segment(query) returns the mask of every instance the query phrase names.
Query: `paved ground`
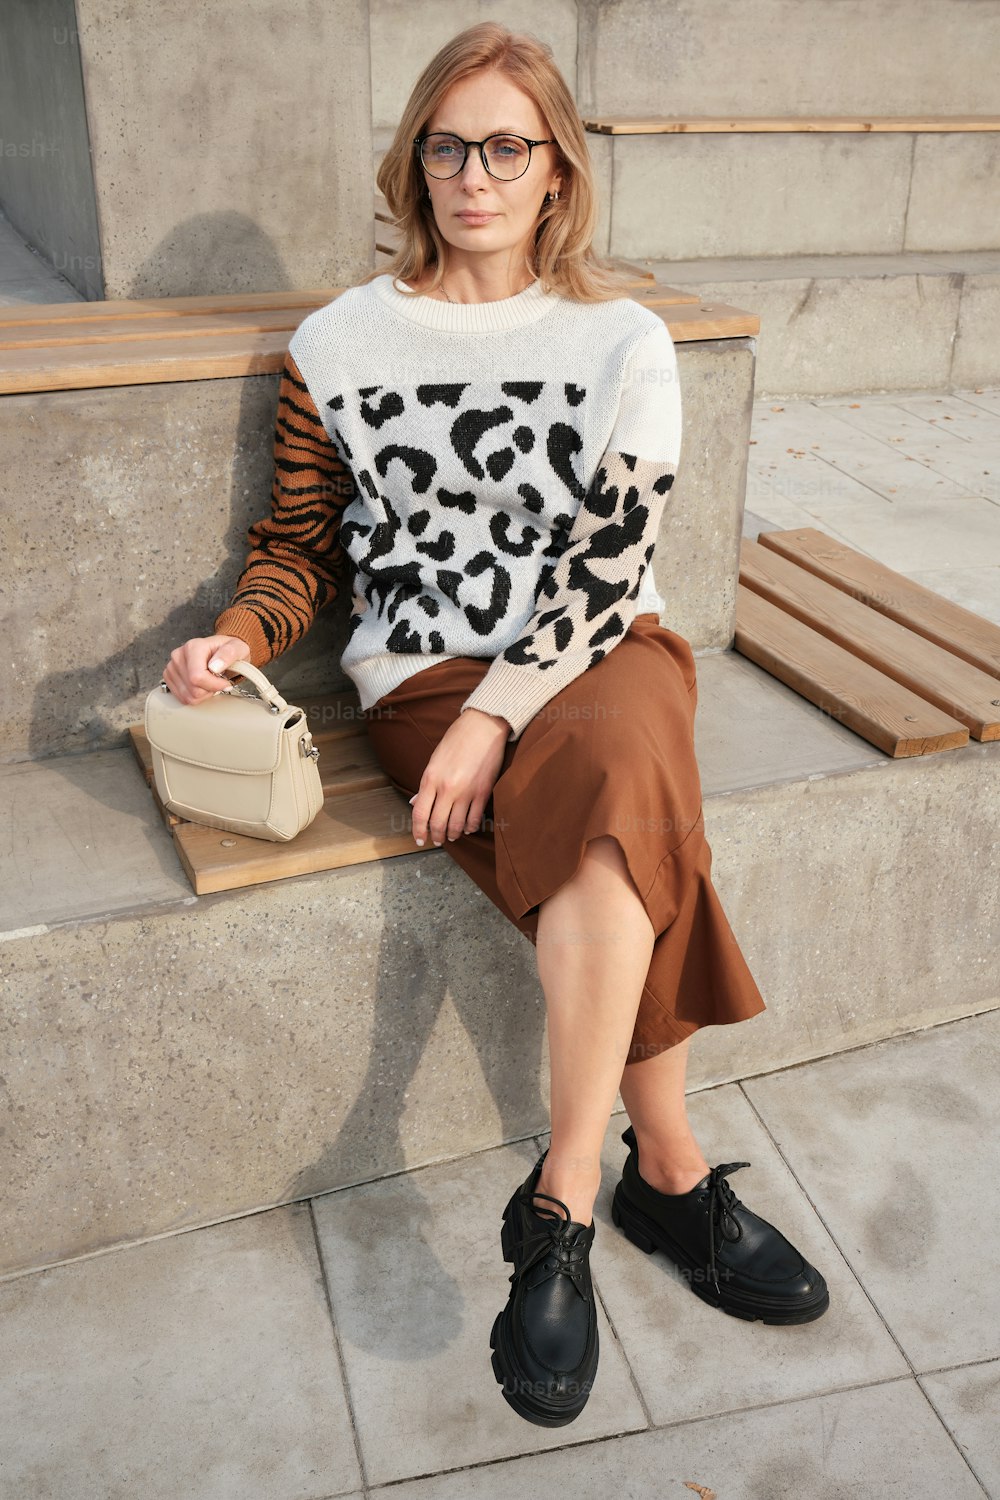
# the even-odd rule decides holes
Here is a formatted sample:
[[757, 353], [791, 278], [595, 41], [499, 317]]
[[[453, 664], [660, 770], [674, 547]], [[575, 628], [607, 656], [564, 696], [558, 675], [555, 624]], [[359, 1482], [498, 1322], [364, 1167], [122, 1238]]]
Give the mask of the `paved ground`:
[[984, 389], [954, 393], [918, 392], [755, 402], [754, 406], [744, 528], [750, 536], [763, 529], [815, 526], [983, 616], [1000, 623], [1000, 389]]
[[514, 1494], [572, 1493], [576, 1500], [651, 1500], [712, 1490], [720, 1500], [1000, 1496], [1000, 1304], [992, 1228], [1000, 1213], [997, 1078], [1000, 1067], [1000, 1010], [690, 1096], [690, 1116], [709, 1161], [751, 1161], [732, 1180], [744, 1202], [781, 1227], [827, 1275], [832, 1306], [816, 1323], [787, 1328], [737, 1321], [701, 1303], [660, 1255], [645, 1256], [610, 1224], [610, 1197], [624, 1153], [621, 1115], [611, 1121], [592, 1261], [600, 1300], [601, 1363], [593, 1396], [578, 1422], [553, 1432], [521, 1421], [503, 1402], [489, 1364], [488, 1331], [509, 1287], [499, 1245], [500, 1208], [537, 1156], [536, 1139], [35, 1273], [0, 1286], [0, 1494], [8, 1500], [303, 1500], [368, 1493], [389, 1500], [502, 1500]]

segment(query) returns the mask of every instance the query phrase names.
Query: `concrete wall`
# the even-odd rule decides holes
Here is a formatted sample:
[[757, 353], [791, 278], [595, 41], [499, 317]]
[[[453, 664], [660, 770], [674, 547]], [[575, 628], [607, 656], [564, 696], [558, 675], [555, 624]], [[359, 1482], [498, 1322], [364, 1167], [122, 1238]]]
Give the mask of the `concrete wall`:
[[373, 264], [368, 12], [365, 0], [305, 0], [289, 8], [266, 0], [204, 0], [193, 6], [181, 0], [129, 0], [128, 5], [77, 0], [79, 37], [101, 230], [105, 295], [110, 298], [259, 291], [349, 284]]
[[582, 110], [617, 114], [722, 115], [823, 114], [1000, 113], [1000, 3], [996, 0], [855, 0], [685, 0], [580, 0], [579, 101]]
[[73, 0], [5, 0], [0, 15], [0, 203], [13, 226], [28, 244], [41, 253], [87, 300], [103, 297], [97, 214], [81, 73], [81, 64]]
[[552, 47], [555, 60], [572, 90], [576, 89], [578, 28], [576, 0], [547, 0], [543, 6], [528, 0], [511, 0], [506, 5], [485, 0], [422, 0], [418, 6], [410, 0], [370, 0], [372, 108], [373, 124], [377, 131], [393, 130], [416, 78], [440, 47], [460, 31], [483, 20], [498, 20], [513, 30], [530, 32]]
[[703, 0], [550, 0], [543, 6], [519, 0], [503, 5], [464, 0], [426, 0], [418, 6], [403, 0], [371, 0], [373, 122], [378, 130], [395, 125], [401, 103], [420, 70], [444, 41], [480, 19], [499, 19], [515, 30], [531, 31], [549, 43], [583, 113], [725, 115], [822, 114], [1000, 113], [1000, 0], [884, 0], [876, 7], [864, 0]]
[[[273, 474], [272, 448], [277, 376], [261, 376], [1, 397], [0, 409], [0, 582], [12, 638], [0, 731], [0, 759], [8, 760], [120, 744], [128, 724], [136, 720], [174, 645], [206, 632], [229, 599], [245, 558], [247, 526], [267, 511]], [[659, 591], [670, 603], [664, 621], [700, 648], [722, 648], [731, 642], [753, 387], [753, 340], [735, 339], [678, 345], [684, 415], [681, 462], [671, 506], [667, 509], [653, 565]], [[274, 676], [290, 693], [351, 686], [339, 667], [351, 605], [347, 588], [331, 611], [275, 667]]]

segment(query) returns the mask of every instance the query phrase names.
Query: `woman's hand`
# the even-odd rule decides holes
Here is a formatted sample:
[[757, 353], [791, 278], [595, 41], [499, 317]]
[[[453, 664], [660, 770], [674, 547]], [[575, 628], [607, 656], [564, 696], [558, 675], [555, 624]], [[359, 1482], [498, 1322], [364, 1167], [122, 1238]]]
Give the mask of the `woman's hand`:
[[240, 639], [225, 635], [214, 635], [206, 638], [192, 638], [171, 653], [170, 660], [163, 673], [163, 678], [172, 694], [185, 705], [195, 704], [231, 686], [231, 679], [222, 675], [227, 667], [237, 660], [250, 661], [250, 647]]
[[502, 766], [510, 725], [505, 719], [470, 708], [459, 715], [436, 746], [424, 771], [418, 791], [412, 799], [412, 831], [415, 843], [423, 845], [429, 829], [435, 845], [441, 845], [446, 835], [451, 841], [463, 834], [479, 831], [485, 809]]

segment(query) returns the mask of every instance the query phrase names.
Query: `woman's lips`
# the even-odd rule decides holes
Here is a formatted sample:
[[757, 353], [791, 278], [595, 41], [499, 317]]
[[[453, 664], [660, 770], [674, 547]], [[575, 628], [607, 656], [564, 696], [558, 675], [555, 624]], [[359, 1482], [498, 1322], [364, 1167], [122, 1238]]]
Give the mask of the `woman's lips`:
[[471, 224], [485, 223], [490, 221], [498, 215], [491, 213], [464, 212], [457, 215], [465, 222]]

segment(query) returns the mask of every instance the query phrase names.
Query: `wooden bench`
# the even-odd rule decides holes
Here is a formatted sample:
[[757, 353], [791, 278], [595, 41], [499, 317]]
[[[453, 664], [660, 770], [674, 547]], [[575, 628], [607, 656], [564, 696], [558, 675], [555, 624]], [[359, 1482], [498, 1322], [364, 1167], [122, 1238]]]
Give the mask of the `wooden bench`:
[[812, 527], [761, 533], [758, 541], [742, 541], [734, 648], [894, 758], [926, 754], [967, 744], [970, 737], [983, 741], [1000, 740], [1000, 627]]
[[[335, 287], [303, 291], [119, 300], [89, 303], [36, 304], [0, 309], [0, 395], [266, 374], [280, 372], [292, 332], [309, 312], [333, 300], [345, 288]], [[660, 284], [636, 269], [633, 297], [661, 314], [675, 343], [758, 335], [760, 319], [752, 313]]]
[[669, 117], [612, 115], [584, 119], [584, 128], [594, 133], [614, 135], [665, 134], [816, 132], [881, 133], [885, 132], [926, 133], [982, 131], [1000, 131], [1000, 115], [882, 117], [878, 116], [731, 117]]

